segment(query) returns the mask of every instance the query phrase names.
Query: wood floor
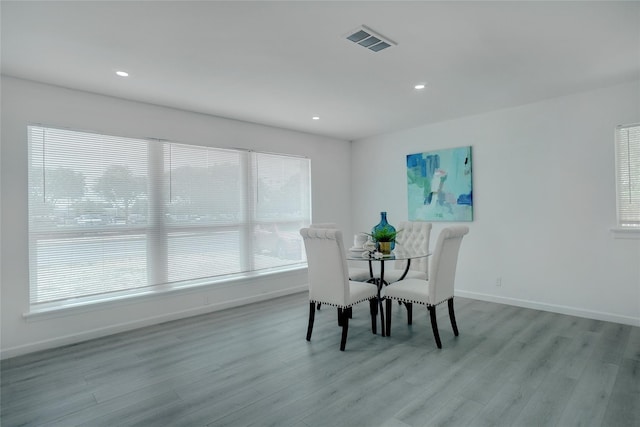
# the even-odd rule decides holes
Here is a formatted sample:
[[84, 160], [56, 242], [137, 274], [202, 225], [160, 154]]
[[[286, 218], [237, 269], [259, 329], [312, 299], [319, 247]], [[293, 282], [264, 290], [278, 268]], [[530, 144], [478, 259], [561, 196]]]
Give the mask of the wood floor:
[[335, 309], [325, 306], [317, 313], [311, 343], [305, 340], [308, 311], [307, 294], [298, 294], [248, 306], [177, 321], [3, 361], [1, 367], [1, 426], [221, 426], [519, 426], [640, 426], [640, 328], [461, 298], [456, 298], [456, 311], [460, 337], [453, 337], [445, 305], [437, 310], [443, 349], [436, 349], [426, 309], [414, 305], [414, 325], [408, 327], [404, 308], [393, 304], [391, 338], [371, 334], [368, 303], [355, 306], [345, 353], [339, 351], [340, 333]]

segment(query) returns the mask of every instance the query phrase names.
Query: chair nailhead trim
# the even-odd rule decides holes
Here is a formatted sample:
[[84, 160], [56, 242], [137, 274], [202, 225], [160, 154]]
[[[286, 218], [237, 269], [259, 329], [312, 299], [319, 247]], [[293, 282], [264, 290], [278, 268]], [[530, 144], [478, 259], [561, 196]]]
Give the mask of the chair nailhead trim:
[[347, 305], [341, 305], [327, 302], [319, 300], [311, 300], [310, 298], [310, 303], [314, 303], [316, 304], [318, 303], [331, 306], [335, 306], [335, 307], [343, 309], [345, 308], [349, 308], [361, 302], [368, 301], [373, 298], [367, 298], [369, 299], [364, 299], [351, 303], [353, 304]]
[[421, 301], [411, 300], [403, 298], [385, 296], [385, 299], [392, 299], [408, 303], [414, 304], [419, 304], [429, 306], [436, 306], [445, 302], [449, 300], [449, 298], [434, 304], [429, 303], [425, 303]]

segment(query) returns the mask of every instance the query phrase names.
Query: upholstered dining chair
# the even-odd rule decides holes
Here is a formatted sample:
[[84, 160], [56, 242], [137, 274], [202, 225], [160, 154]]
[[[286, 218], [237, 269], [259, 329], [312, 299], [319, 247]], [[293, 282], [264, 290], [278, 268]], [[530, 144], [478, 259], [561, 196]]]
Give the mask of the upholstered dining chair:
[[459, 335], [455, 318], [453, 301], [455, 276], [459, 251], [463, 236], [467, 234], [469, 229], [465, 226], [457, 226], [443, 229], [439, 235], [431, 262], [431, 267], [429, 280], [415, 279], [416, 278], [402, 280], [391, 284], [385, 288], [384, 295], [386, 302], [386, 334], [390, 337], [392, 300], [396, 300], [404, 303], [407, 310], [408, 324], [412, 324], [412, 307], [414, 303], [427, 306], [429, 313], [434, 337], [438, 348], [442, 348], [436, 318], [436, 306], [446, 301], [448, 303], [449, 315], [455, 337]]
[[[350, 280], [362, 282], [367, 282], [371, 277], [369, 269], [358, 267], [352, 267], [348, 267], [349, 272], [349, 276]], [[316, 228], [337, 229], [337, 223], [328, 222], [326, 223], [312, 223], [308, 228]], [[318, 304], [318, 309], [320, 309], [320, 304]]]
[[338, 323], [342, 328], [342, 336], [340, 346], [341, 351], [345, 351], [349, 320], [353, 305], [369, 300], [372, 325], [372, 332], [376, 334], [376, 319], [378, 311], [377, 300], [377, 286], [373, 284], [351, 281], [349, 279], [345, 253], [341, 231], [336, 229], [304, 228], [299, 231], [304, 241], [307, 258], [309, 285], [309, 319], [306, 339], [310, 342], [314, 323], [316, 304], [323, 304], [337, 307], [338, 317]]
[[[401, 230], [396, 239], [396, 245], [395, 250], [404, 250], [414, 252], [419, 252], [428, 253], [432, 223], [417, 221], [404, 221], [397, 224], [397, 229]], [[428, 280], [428, 273], [429, 261], [427, 257], [412, 259], [408, 273], [404, 278], [415, 278], [424, 280]], [[399, 281], [406, 268], [407, 260], [399, 260], [394, 263], [393, 268], [385, 271], [384, 279], [388, 283]]]

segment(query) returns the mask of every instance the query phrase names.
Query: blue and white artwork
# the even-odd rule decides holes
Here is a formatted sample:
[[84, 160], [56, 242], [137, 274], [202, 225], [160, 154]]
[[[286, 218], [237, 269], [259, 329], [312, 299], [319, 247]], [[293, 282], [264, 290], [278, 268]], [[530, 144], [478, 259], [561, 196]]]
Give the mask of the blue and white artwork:
[[408, 207], [408, 220], [413, 221], [473, 221], [472, 174], [471, 146], [406, 155], [407, 157]]

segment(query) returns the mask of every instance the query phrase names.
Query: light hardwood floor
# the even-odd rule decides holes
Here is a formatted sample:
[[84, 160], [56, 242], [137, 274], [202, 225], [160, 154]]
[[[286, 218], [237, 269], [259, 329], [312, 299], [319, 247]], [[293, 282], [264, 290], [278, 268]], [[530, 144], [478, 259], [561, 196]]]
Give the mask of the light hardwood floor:
[[414, 323], [408, 327], [404, 308], [393, 304], [391, 338], [371, 334], [368, 303], [355, 306], [345, 353], [339, 351], [340, 332], [335, 309], [325, 306], [317, 313], [311, 343], [305, 340], [308, 311], [307, 294], [296, 295], [159, 325], [3, 361], [1, 365], [1, 426], [6, 427], [23, 425], [46, 426], [362, 426], [635, 426], [640, 426], [640, 328], [467, 299], [455, 298], [460, 337], [453, 337], [445, 304], [437, 310], [443, 349], [436, 349], [426, 309], [414, 305]]

